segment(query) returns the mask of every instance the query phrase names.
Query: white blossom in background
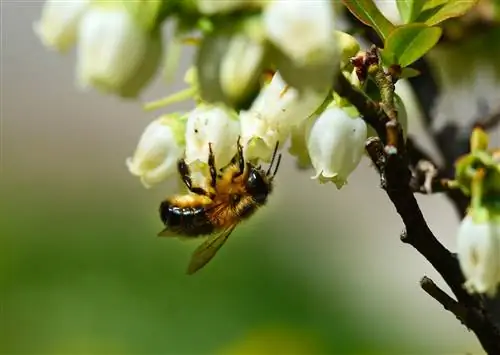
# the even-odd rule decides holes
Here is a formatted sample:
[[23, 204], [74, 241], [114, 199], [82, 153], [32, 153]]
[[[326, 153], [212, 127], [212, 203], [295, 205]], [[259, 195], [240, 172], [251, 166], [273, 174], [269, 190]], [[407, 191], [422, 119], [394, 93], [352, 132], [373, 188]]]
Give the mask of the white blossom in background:
[[240, 127], [237, 114], [233, 111], [221, 105], [200, 104], [195, 109], [190, 112], [188, 117], [185, 135], [186, 145], [186, 154], [185, 159], [187, 164], [192, 165], [194, 169], [197, 165], [206, 166], [208, 162], [209, 150], [209, 143], [212, 143], [212, 147], [215, 157], [215, 161], [218, 169], [228, 164], [237, 151], [237, 141], [240, 134]]
[[397, 25], [401, 25], [403, 24], [403, 20], [400, 14], [398, 9], [397, 2], [399, 0], [374, 0], [375, 4], [382, 14], [387, 18], [394, 24]]
[[314, 113], [327, 97], [328, 92], [306, 91], [299, 93], [295, 88], [288, 86], [279, 73], [277, 71], [274, 75], [270, 83], [263, 88], [253, 103], [249, 110], [240, 112], [242, 142], [245, 148], [245, 154], [248, 159], [256, 159], [269, 160], [278, 140], [281, 146], [284, 144], [294, 126], [298, 125]]
[[141, 28], [122, 5], [118, 2], [116, 6], [92, 6], [85, 15], [80, 25], [76, 67], [78, 84], [83, 88], [93, 87], [101, 91], [116, 94], [123, 97], [136, 97], [142, 89], [157, 71], [162, 55], [162, 39], [160, 33], [150, 33]]
[[90, 0], [79, 0], [67, 1], [47, 0], [44, 5], [42, 11], [41, 19], [33, 24], [34, 31], [39, 38], [46, 47], [53, 49], [62, 53], [67, 51], [73, 47], [77, 39], [78, 27], [82, 17], [90, 4]]
[[312, 1], [304, 0], [292, 0], [278, 1], [272, 1], [264, 8], [263, 19], [267, 34], [270, 40], [286, 55], [299, 65], [303, 65], [320, 62], [323, 63], [336, 55], [337, 50], [334, 33], [335, 28], [334, 13], [334, 7], [330, 0], [316, 0]]
[[140, 177], [141, 181], [147, 189], [165, 180], [171, 176], [177, 174], [177, 161], [184, 155], [184, 136], [186, 120], [178, 114], [172, 114], [163, 116], [150, 123], [143, 132], [133, 156], [126, 159], [126, 164], [131, 174]]
[[[486, 65], [475, 66], [475, 62], [473, 68], [465, 73], [462, 78], [453, 77], [446, 72], [446, 65], [441, 69], [444, 73], [442, 74], [443, 80], [441, 92], [433, 109], [433, 128], [438, 130], [448, 123], [456, 123], [460, 127], [467, 127], [472, 123], [489, 115], [500, 110], [500, 87], [495, 70], [492, 66]], [[450, 59], [444, 57], [441, 59]]]
[[338, 189], [345, 185], [348, 177], [355, 169], [359, 164], [363, 156], [365, 143], [367, 136], [367, 126], [361, 117], [351, 117], [344, 109], [334, 106], [330, 106], [314, 121], [307, 138], [307, 146], [312, 165], [317, 174], [311, 178], [317, 179], [322, 183], [331, 181], [336, 185]]
[[465, 286], [469, 293], [483, 293], [489, 296], [494, 296], [497, 292], [500, 281], [500, 224], [495, 221], [476, 222], [471, 215], [467, 215], [462, 221], [457, 234], [457, 251], [461, 269], [466, 279]]

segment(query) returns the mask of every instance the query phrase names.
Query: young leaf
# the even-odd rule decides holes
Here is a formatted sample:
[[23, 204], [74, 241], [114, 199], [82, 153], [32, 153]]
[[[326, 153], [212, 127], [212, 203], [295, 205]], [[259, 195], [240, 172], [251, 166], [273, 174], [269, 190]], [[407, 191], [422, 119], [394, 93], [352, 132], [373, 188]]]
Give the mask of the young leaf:
[[393, 64], [398, 64], [403, 68], [413, 63], [427, 53], [438, 41], [442, 33], [441, 29], [437, 27], [430, 27], [424, 24], [417, 23], [400, 26], [390, 34], [385, 43], [385, 47], [384, 51], [387, 58], [391, 57], [395, 59]]
[[478, 0], [432, 0], [426, 2], [422, 9], [422, 11], [417, 18], [417, 22], [422, 22], [430, 26], [433, 26], [448, 19], [461, 16], [465, 14], [477, 4]]
[[406, 23], [411, 23], [417, 18], [421, 11], [426, 1], [420, 0], [400, 0], [396, 1], [399, 12], [405, 24]]
[[343, 3], [356, 18], [365, 24], [373, 28], [384, 42], [388, 36], [395, 28], [395, 27], [380, 11], [377, 7], [372, 0], [342, 0]]
[[420, 75], [421, 73], [421, 72], [413, 68], [407, 67], [405, 68], [403, 68], [401, 73], [399, 77], [401, 79], [406, 79], [415, 77]]

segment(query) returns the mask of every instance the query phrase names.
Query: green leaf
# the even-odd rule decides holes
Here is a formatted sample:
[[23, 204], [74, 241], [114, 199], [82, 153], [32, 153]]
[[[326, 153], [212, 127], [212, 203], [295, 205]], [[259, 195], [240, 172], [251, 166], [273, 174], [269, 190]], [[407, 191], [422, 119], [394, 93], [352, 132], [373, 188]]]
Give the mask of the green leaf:
[[395, 27], [380, 11], [377, 7], [372, 0], [342, 0], [343, 3], [355, 17], [363, 23], [373, 28], [381, 38], [385, 41], [388, 36], [395, 28]]
[[420, 75], [421, 73], [421, 72], [413, 68], [407, 67], [405, 68], [403, 68], [401, 73], [399, 77], [402, 79], [412, 78]]
[[420, 14], [417, 18], [417, 22], [422, 22], [430, 26], [435, 25], [448, 19], [461, 16], [465, 14], [477, 4], [478, 0], [430, 0], [425, 3]]
[[417, 18], [421, 11], [425, 3], [423, 0], [400, 0], [396, 1], [399, 12], [405, 24], [406, 23], [411, 23]]
[[394, 62], [391, 64], [398, 64], [402, 67], [405, 67], [413, 63], [424, 55], [433, 47], [437, 44], [442, 33], [441, 29], [437, 27], [430, 27], [424, 24], [417, 23], [400, 26], [392, 32], [385, 42], [384, 56], [387, 58], [393, 58]]

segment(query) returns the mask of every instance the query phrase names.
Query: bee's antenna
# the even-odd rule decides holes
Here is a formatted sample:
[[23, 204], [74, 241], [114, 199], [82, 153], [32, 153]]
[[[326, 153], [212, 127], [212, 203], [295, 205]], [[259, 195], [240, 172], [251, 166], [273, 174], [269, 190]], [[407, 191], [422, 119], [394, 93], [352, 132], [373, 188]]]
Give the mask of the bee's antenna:
[[273, 174], [271, 178], [272, 181], [276, 175], [277, 172], [280, 165], [281, 160], [282, 156], [282, 154], [279, 154], [278, 157], [277, 161]]
[[268, 169], [266, 173], [266, 176], [269, 176], [273, 165], [276, 157], [279, 145], [279, 140], [276, 144], [275, 149], [274, 149], [270, 164]]

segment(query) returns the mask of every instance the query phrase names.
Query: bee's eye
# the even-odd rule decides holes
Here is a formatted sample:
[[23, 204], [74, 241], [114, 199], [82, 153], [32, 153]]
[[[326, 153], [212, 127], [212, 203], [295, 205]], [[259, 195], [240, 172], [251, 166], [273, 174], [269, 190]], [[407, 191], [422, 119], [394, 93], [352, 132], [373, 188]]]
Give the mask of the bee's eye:
[[252, 169], [248, 176], [246, 184], [246, 188], [248, 192], [253, 198], [256, 202], [261, 204], [265, 202], [270, 191], [270, 187], [269, 182], [265, 181], [261, 173], [257, 169]]
[[237, 194], [233, 194], [231, 197], [232, 204], [233, 203], [237, 203], [241, 200], [241, 196]]

